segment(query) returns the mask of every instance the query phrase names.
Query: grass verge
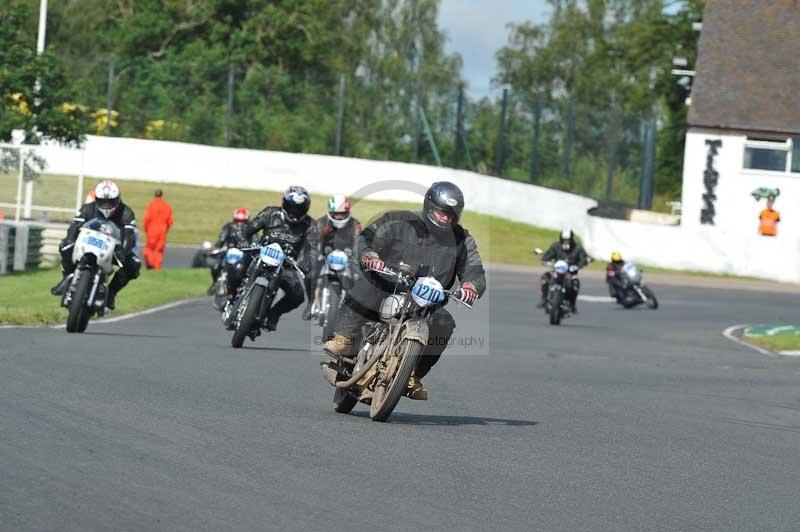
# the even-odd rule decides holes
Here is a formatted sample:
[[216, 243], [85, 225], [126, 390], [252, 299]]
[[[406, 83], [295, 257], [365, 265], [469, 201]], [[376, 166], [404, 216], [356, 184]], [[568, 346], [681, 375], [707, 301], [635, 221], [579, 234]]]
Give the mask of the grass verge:
[[[164, 189], [164, 197], [173, 207], [175, 223], [168, 235], [168, 243], [198, 245], [205, 240], [215, 241], [222, 226], [230, 220], [235, 209], [245, 206], [253, 215], [266, 206], [280, 204], [281, 192], [221, 188], [127, 180], [119, 182], [123, 199], [136, 212], [140, 225], [147, 204], [151, 199], [156, 188]], [[485, 261], [512, 264], [532, 264], [534, 258], [530, 251], [536, 246], [545, 247], [557, 238], [558, 232], [468, 211], [464, 214], [463, 223], [475, 237]], [[76, 178], [68, 176], [42, 175], [34, 190], [34, 204], [74, 207]], [[353, 215], [365, 225], [388, 210], [418, 210], [421, 204], [387, 201], [358, 200], [353, 202]], [[0, 173], [0, 196], [6, 191], [8, 197], [0, 197], [0, 201], [12, 201], [16, 190], [15, 175]], [[327, 196], [313, 194], [310, 215], [317, 217], [324, 215]], [[86, 178], [84, 189], [91, 190], [99, 180]], [[53, 213], [51, 219], [72, 219], [68, 213]], [[12, 212], [6, 208], [6, 216], [12, 216]]]
[[[168, 235], [168, 243], [198, 245], [205, 240], [215, 241], [222, 226], [230, 220], [235, 209], [245, 206], [253, 215], [266, 206], [280, 204], [281, 192], [222, 188], [128, 180], [119, 180], [123, 199], [137, 213], [140, 225], [147, 204], [151, 199], [156, 188], [163, 189], [165, 198], [173, 206], [175, 223]], [[466, 211], [463, 217], [463, 224], [475, 238], [485, 262], [519, 265], [538, 265], [540, 260], [531, 253], [534, 247], [546, 248], [558, 238], [558, 231], [545, 229], [497, 217]], [[74, 206], [77, 182], [75, 177], [45, 174], [40, 176], [34, 189], [34, 204], [47, 205]], [[365, 225], [388, 210], [418, 210], [420, 203], [361, 200], [353, 200], [353, 214]], [[16, 175], [0, 172], [0, 201], [12, 202], [16, 189]], [[741, 279], [731, 275], [673, 270], [642, 265], [644, 272], [678, 274]], [[324, 215], [327, 196], [312, 195], [311, 216], [318, 217]], [[607, 257], [598, 257], [589, 267], [592, 271], [605, 269]], [[85, 192], [91, 190], [101, 180], [86, 178], [84, 185]], [[53, 218], [72, 219], [67, 213], [54, 213]], [[6, 208], [6, 217], [12, 212]]]
[[[0, 324], [26, 325], [62, 323], [66, 321], [67, 311], [59, 306], [58, 298], [50, 295], [49, 289], [57, 282], [60, 274], [58, 270], [52, 269], [11, 275], [0, 278]], [[153, 271], [143, 269], [139, 278], [131, 282], [117, 297], [117, 309], [106, 316], [114, 316], [163, 304], [172, 301], [205, 295], [205, 291], [211, 281], [207, 269], [180, 269]]]
[[800, 326], [763, 326], [759, 327], [752, 327], [745, 330], [743, 335], [743, 339], [758, 346], [778, 352], [785, 351], [800, 351]]

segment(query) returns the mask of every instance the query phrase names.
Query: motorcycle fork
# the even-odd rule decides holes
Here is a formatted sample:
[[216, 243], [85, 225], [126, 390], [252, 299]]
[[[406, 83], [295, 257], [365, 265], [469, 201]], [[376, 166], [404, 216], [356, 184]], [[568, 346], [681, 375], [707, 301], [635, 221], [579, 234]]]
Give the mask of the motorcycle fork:
[[271, 307], [274, 300], [274, 297], [277, 292], [280, 276], [280, 272], [278, 272], [270, 279], [260, 304], [259, 311], [257, 315], [257, 320], [260, 324], [264, 322]]
[[87, 302], [87, 305], [93, 313], [94, 310], [94, 303], [101, 277], [101, 272], [97, 271], [94, 275], [92, 286]]

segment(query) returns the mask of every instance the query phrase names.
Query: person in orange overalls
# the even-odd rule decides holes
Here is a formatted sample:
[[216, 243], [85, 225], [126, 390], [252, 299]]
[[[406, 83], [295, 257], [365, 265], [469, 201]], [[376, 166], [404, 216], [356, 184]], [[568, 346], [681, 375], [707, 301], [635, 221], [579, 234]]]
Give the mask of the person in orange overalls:
[[780, 213], [773, 209], [774, 203], [774, 199], [767, 198], [767, 208], [761, 211], [759, 218], [760, 222], [759, 227], [759, 234], [766, 236], [777, 236], [777, 226], [780, 221]]
[[174, 221], [171, 206], [162, 198], [163, 194], [162, 190], [156, 189], [154, 198], [148, 205], [144, 214], [143, 225], [147, 238], [146, 246], [143, 253], [146, 265], [148, 269], [160, 270], [162, 266], [164, 249], [165, 249], [167, 233]]

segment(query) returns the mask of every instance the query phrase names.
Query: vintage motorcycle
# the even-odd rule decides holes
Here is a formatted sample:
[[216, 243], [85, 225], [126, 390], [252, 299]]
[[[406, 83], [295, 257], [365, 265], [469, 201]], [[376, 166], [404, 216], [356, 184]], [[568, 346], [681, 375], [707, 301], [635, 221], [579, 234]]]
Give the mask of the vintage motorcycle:
[[279, 242], [273, 242], [259, 247], [259, 257], [252, 261], [248, 269], [247, 275], [240, 288], [235, 302], [226, 307], [222, 315], [223, 325], [234, 329], [231, 344], [234, 348], [240, 348], [248, 336], [253, 342], [260, 334], [277, 293], [281, 273], [286, 265], [295, 269], [303, 279], [305, 276], [293, 258], [288, 255], [287, 251], [291, 250], [291, 245]]
[[[228, 299], [227, 272], [227, 267], [222, 267], [216, 280], [208, 290], [209, 294], [213, 296], [212, 307], [220, 312], [223, 312]], [[219, 248], [209, 249], [207, 253], [209, 257], [218, 260], [220, 256], [223, 257], [223, 266], [235, 266], [243, 262], [245, 251], [236, 247], [228, 248]]]
[[70, 277], [67, 287], [61, 300], [61, 306], [68, 309], [66, 331], [70, 333], [82, 332], [86, 330], [90, 318], [94, 313], [102, 317], [105, 313], [105, 306], [108, 289], [107, 282], [113, 272], [115, 262], [121, 268], [121, 263], [114, 253], [121, 242], [121, 232], [113, 222], [99, 218], [94, 218], [84, 223], [80, 229], [73, 249], [72, 260], [77, 267]]
[[615, 290], [612, 296], [616, 298], [617, 302], [625, 308], [629, 309], [641, 304], [645, 304], [651, 309], [657, 309], [659, 305], [657, 298], [650, 287], [645, 285], [641, 269], [634, 262], [626, 262], [621, 269], [620, 274], [622, 282], [622, 287]]
[[[553, 267], [548, 274], [547, 282], [548, 286], [544, 309], [549, 318], [550, 325], [559, 325], [563, 319], [572, 316], [572, 311], [569, 300], [568, 293], [573, 282], [573, 277], [578, 271], [578, 267], [574, 265], [570, 265], [564, 260], [558, 260], [554, 261], [544, 261], [543, 264]], [[543, 250], [539, 248], [535, 248], [534, 253], [539, 256], [543, 256]]]
[[382, 422], [388, 419], [402, 396], [406, 393], [409, 379], [417, 364], [428, 338], [427, 316], [451, 299], [471, 309], [471, 306], [458, 299], [458, 292], [445, 290], [435, 278], [417, 274], [427, 269], [421, 268], [416, 272], [407, 264], [400, 264], [397, 270], [386, 267], [378, 273], [394, 283], [393, 293], [382, 301], [379, 313], [380, 321], [367, 323], [362, 329], [361, 345], [355, 358], [339, 357], [335, 360], [321, 363], [324, 378], [336, 388], [333, 399], [335, 412], [349, 413], [359, 401], [370, 405], [370, 416], [372, 420]]
[[352, 280], [350, 264], [351, 250], [343, 250], [333, 249], [326, 254], [317, 281], [314, 300], [311, 310], [311, 318], [317, 322], [323, 329], [323, 340], [326, 341], [334, 336], [334, 329], [346, 292], [346, 287]]

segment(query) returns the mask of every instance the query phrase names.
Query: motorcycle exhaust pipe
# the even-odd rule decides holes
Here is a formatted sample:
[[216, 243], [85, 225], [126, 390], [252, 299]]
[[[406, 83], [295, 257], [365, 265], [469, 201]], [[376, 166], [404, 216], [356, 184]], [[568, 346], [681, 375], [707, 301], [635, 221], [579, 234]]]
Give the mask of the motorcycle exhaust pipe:
[[357, 372], [347, 381], [340, 381], [335, 383], [335, 387], [342, 389], [350, 388], [368, 372], [382, 356], [383, 352], [386, 348], [385, 344], [379, 352], [378, 352], [368, 361], [366, 365]]
[[332, 368], [327, 364], [321, 364], [321, 368], [323, 375], [324, 379], [333, 386], [336, 386], [337, 382], [336, 380], [338, 372]]

